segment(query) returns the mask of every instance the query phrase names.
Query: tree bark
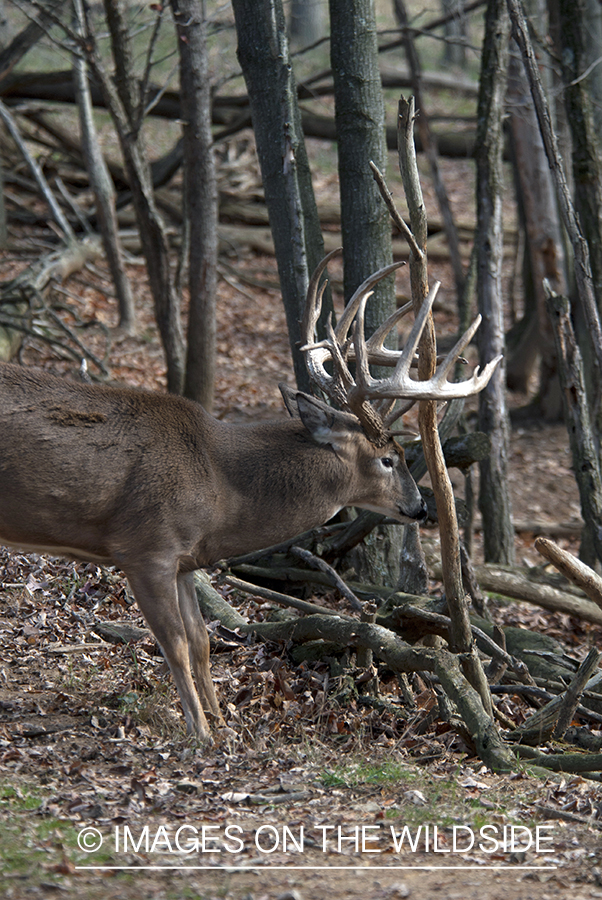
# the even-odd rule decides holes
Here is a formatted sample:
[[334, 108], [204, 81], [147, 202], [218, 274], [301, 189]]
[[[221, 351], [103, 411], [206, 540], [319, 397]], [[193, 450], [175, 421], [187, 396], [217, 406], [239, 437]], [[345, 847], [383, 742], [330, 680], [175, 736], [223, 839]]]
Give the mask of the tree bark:
[[539, 403], [543, 417], [548, 420], [558, 420], [562, 413], [554, 338], [546, 306], [543, 282], [546, 278], [553, 289], [560, 293], [566, 293], [566, 279], [561, 227], [554, 188], [528, 85], [518, 50], [515, 44], [509, 63], [508, 98], [509, 119], [515, 178], [520, 207], [526, 234], [526, 252], [529, 258], [529, 275], [533, 293], [533, 315], [535, 322], [528, 325], [508, 362], [508, 383], [511, 388], [526, 392], [529, 378], [538, 352], [540, 359]]
[[548, 289], [547, 296], [550, 316], [554, 324], [554, 332], [559, 361], [565, 420], [569, 436], [575, 476], [579, 490], [582, 514], [585, 525], [580, 557], [590, 566], [602, 563], [602, 474], [600, 466], [599, 453], [594, 436], [594, 429], [586, 391], [582, 357], [576, 340], [570, 315], [570, 305], [565, 297], [555, 294]]
[[[386, 170], [387, 156], [384, 101], [378, 64], [378, 44], [373, 0], [330, 0], [331, 64], [334, 82], [335, 114], [341, 209], [341, 222], [344, 268], [344, 294], [346, 303], [369, 274], [392, 262], [391, 225], [389, 216], [371, 172], [370, 163], [374, 163], [383, 174]], [[379, 573], [392, 588], [397, 584], [402, 547], [401, 529], [377, 527], [366, 545], [358, 546], [351, 559], [362, 581]], [[366, 308], [366, 333], [371, 334], [395, 309], [395, 284], [393, 276], [380, 281]]]
[[[378, 48], [373, 0], [330, 0], [331, 42], [331, 62], [334, 80], [336, 132], [337, 136], [344, 266], [344, 294], [347, 301], [368, 275], [392, 262], [391, 229], [388, 213], [371, 173], [370, 162], [374, 162], [382, 173], [386, 171], [385, 111], [378, 62]], [[366, 330], [369, 335], [395, 308], [394, 279], [390, 277], [381, 281], [369, 302], [366, 313]]]
[[180, 303], [171, 272], [167, 237], [163, 223], [156, 206], [147, 155], [141, 130], [143, 114], [140, 98], [137, 89], [138, 82], [132, 70], [133, 53], [130, 44], [122, 0], [103, 0], [111, 34], [111, 43], [116, 69], [115, 83], [107, 74], [96, 48], [95, 39], [89, 28], [83, 44], [87, 60], [101, 86], [106, 106], [109, 110], [117, 132], [132, 194], [155, 310], [155, 316], [163, 344], [167, 368], [167, 389], [173, 393], [182, 393], [184, 381], [184, 341], [180, 317]]
[[218, 193], [211, 127], [212, 89], [207, 45], [208, 23], [205, 0], [171, 0], [176, 24], [180, 62], [181, 107], [183, 121], [184, 191], [183, 202], [189, 233], [188, 279], [190, 300], [187, 341], [187, 356], [184, 394], [211, 411], [213, 406], [216, 354], [216, 321]]
[[[476, 164], [477, 229], [475, 239], [477, 259], [477, 293], [479, 310], [484, 318], [478, 333], [479, 351], [481, 365], [504, 351], [503, 301], [501, 284], [503, 249], [502, 206], [503, 186], [502, 155], [503, 144], [502, 129], [508, 60], [509, 20], [504, 0], [488, 0], [482, 56], [477, 129]], [[486, 561], [510, 563], [514, 558], [514, 533], [512, 528], [510, 499], [507, 482], [508, 426], [505, 393], [505, 367], [502, 359], [487, 387], [479, 394], [479, 429], [491, 436], [491, 456], [480, 463], [480, 485], [479, 504], [483, 519], [484, 553]]]
[[[586, 0], [558, 0], [559, 38], [558, 54], [562, 62], [563, 94], [571, 137], [573, 194], [576, 212], [588, 247], [595, 301], [599, 315], [602, 311], [602, 165], [600, 159], [600, 144], [596, 127], [591, 80], [584, 77], [587, 65], [586, 43], [594, 38], [587, 33]], [[585, 368], [586, 385], [590, 402], [594, 410], [591, 421], [596, 433], [595, 439], [599, 444], [599, 434], [602, 424], [600, 372], [595, 365], [588, 330], [588, 324], [580, 308], [576, 307], [576, 326]]]
[[600, 160], [600, 146], [595, 127], [592, 99], [587, 80], [582, 77], [586, 67], [585, 46], [585, 0], [558, 0], [561, 44], [559, 50], [563, 66], [564, 94], [568, 120], [572, 138], [572, 159], [575, 205], [585, 237], [588, 243], [594, 290], [598, 310], [602, 311], [602, 164]]
[[[310, 392], [311, 385], [300, 347], [300, 327], [310, 275], [324, 256], [324, 248], [311, 180], [297, 100], [297, 91], [289, 54], [282, 0], [232, 0], [238, 39], [238, 55], [247, 87], [266, 201], [275, 248], [295, 374], [298, 388]], [[327, 314], [329, 303], [325, 300], [323, 314]]]
[[[135, 310], [129, 282], [125, 271], [119, 238], [115, 202], [115, 190], [99, 145], [90, 93], [87, 65], [83, 57], [75, 55], [73, 62], [75, 87], [80, 125], [82, 148], [88, 174], [96, 203], [96, 212], [104, 249], [115, 288], [119, 310], [119, 325], [126, 333], [133, 332], [135, 325]], [[73, 0], [78, 30], [81, 34], [85, 33], [84, 9], [81, 0]]]

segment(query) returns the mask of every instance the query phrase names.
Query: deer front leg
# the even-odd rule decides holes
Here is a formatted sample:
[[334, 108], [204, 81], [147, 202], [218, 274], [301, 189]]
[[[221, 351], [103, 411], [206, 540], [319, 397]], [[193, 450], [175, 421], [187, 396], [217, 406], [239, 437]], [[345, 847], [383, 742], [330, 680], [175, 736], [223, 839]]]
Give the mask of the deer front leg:
[[210, 652], [210, 646], [209, 637], [204, 619], [200, 610], [194, 585], [194, 572], [178, 575], [177, 582], [179, 607], [187, 635], [190, 660], [202, 706], [205, 713], [218, 722], [223, 724], [222, 718], [211, 675], [209, 662]]
[[122, 567], [129, 581], [136, 600], [170, 667], [178, 692], [183, 709], [188, 733], [196, 735], [204, 744], [212, 743], [210, 731], [192, 676], [190, 666], [190, 651], [187, 632], [180, 610], [175, 572], [171, 574], [157, 573], [156, 563], [147, 561], [148, 568], [145, 572], [138, 564], [136, 572], [128, 571], [127, 565]]

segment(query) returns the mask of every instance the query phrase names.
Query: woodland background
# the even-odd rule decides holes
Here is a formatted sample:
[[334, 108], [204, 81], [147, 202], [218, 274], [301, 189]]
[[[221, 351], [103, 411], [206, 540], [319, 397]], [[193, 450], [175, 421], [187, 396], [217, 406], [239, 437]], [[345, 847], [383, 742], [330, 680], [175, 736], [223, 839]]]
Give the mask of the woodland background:
[[[1, 353], [74, 376], [84, 355], [91, 377], [184, 392], [232, 420], [279, 414], [278, 381], [303, 382], [292, 329], [316, 245], [306, 251], [305, 276], [291, 278], [290, 239], [278, 216], [290, 217], [291, 204], [328, 251], [344, 242], [344, 266], [330, 266], [335, 310], [365, 272], [377, 267], [387, 240], [395, 257], [408, 253], [382, 208], [367, 162], [378, 155], [401, 215], [407, 215], [397, 162], [396, 116], [399, 93], [416, 96], [419, 164], [429, 223], [429, 277], [443, 282], [435, 311], [439, 344], [443, 347], [478, 308], [490, 326], [471, 358], [485, 360], [502, 341], [506, 361], [491, 396], [466, 405], [459, 432], [485, 431], [494, 453], [451, 474], [465, 544], [476, 567], [473, 625], [479, 622], [511, 657], [528, 665], [531, 679], [518, 678], [507, 661], [497, 671], [483, 646], [500, 728], [521, 737], [525, 754], [553, 767], [588, 773], [546, 777], [496, 775], [480, 765], [469, 732], [431, 673], [400, 673], [349, 648], [258, 642], [215, 623], [213, 666], [231, 734], [209, 758], [186, 745], [161, 662], [118, 572], [2, 552], [2, 855], [9, 897], [58, 889], [107, 897], [107, 881], [79, 871], [73, 831], [83, 823], [143, 823], [151, 813], [172, 825], [184, 816], [217, 822], [257, 820], [318, 822], [435, 821], [515, 820], [557, 822], [557, 874], [512, 876], [513, 896], [544, 896], [548, 876], [594, 897], [598, 879], [600, 696], [595, 684], [582, 685], [564, 743], [552, 738], [560, 699], [599, 636], [601, 608], [544, 566], [534, 536], [545, 535], [595, 568], [599, 565], [599, 373], [592, 311], [600, 308], [598, 147], [601, 12], [594, 4], [553, 2], [528, 6], [529, 33], [564, 166], [565, 194], [547, 158], [505, 2], [418, 6], [394, 2], [281, 7], [276, 3], [87, 6], [4, 4], [0, 60], [2, 174]], [[418, 595], [399, 563], [405, 536], [390, 526], [366, 538], [367, 549], [337, 562], [346, 581], [372, 583], [372, 597]], [[157, 875], [144, 875], [148, 896], [279, 894], [305, 885], [273, 874], [170, 884]], [[542, 281], [567, 301], [582, 380], [563, 369]], [[359, 69], [373, 74], [373, 99], [347, 97], [346, 27], [369, 35]], [[260, 624], [274, 617], [273, 599], [218, 582], [214, 584], [246, 619]], [[441, 565], [435, 527], [422, 534], [429, 570], [423, 614], [441, 614]], [[297, 191], [275, 188], [261, 131], [282, 161], [283, 134], [295, 153]], [[233, 574], [262, 587], [298, 594], [288, 572], [268, 573], [258, 560]], [[403, 640], [440, 641], [448, 626], [434, 628], [414, 611], [401, 622]], [[413, 873], [369, 883], [374, 896], [414, 890]], [[251, 53], [259, 29], [277, 23], [270, 64]], [[410, 294], [403, 275], [375, 307], [374, 320]], [[346, 600], [326, 582], [316, 603], [349, 612]], [[109, 896], [139, 896], [140, 881], [115, 878]], [[200, 14], [200, 44], [173, 26]], [[473, 890], [495, 896], [498, 876], [480, 874]], [[365, 136], [352, 115], [360, 103], [373, 103]], [[275, 127], [259, 102], [269, 94], [284, 119]], [[341, 875], [334, 888], [351, 897], [358, 883]], [[181, 124], [199, 116], [192, 150]], [[432, 875], [420, 876], [422, 891], [438, 889]], [[587, 734], [586, 763], [573, 761]], [[163, 253], [169, 265], [162, 272], [152, 265]], [[330, 50], [329, 13], [338, 39]], [[182, 113], [181, 97], [197, 101]], [[316, 210], [306, 198], [310, 178]]]

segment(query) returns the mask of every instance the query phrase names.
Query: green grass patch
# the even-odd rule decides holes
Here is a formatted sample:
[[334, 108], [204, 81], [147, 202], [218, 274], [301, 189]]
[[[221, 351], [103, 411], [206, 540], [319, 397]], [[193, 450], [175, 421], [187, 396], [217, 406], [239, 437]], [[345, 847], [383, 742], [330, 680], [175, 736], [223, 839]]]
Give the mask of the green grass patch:
[[416, 778], [416, 772], [402, 763], [387, 761], [381, 761], [377, 763], [363, 762], [339, 766], [326, 770], [321, 777], [321, 781], [326, 787], [349, 786], [355, 786], [363, 784], [382, 785], [389, 785], [401, 782], [405, 784], [412, 781]]

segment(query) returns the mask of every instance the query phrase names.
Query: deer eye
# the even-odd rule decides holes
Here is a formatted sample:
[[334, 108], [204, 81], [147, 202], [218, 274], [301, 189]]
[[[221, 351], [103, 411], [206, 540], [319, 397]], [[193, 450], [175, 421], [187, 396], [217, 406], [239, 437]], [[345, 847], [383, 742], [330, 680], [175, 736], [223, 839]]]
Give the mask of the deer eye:
[[393, 468], [395, 464], [394, 460], [390, 457], [385, 457], [381, 458], [381, 464], [386, 468]]

